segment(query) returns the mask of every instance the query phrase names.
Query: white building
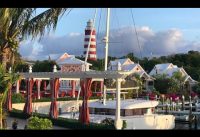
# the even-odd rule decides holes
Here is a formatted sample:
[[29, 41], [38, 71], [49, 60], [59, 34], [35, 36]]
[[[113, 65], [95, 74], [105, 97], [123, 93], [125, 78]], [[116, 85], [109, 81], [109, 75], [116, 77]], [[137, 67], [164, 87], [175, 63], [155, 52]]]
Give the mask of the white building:
[[117, 70], [117, 66], [119, 62], [121, 65], [121, 70], [125, 71], [129, 71], [133, 72], [127, 77], [129, 78], [134, 77], [135, 74], [138, 74], [141, 79], [142, 77], [143, 83], [145, 85], [143, 85], [146, 90], [148, 91], [153, 89], [153, 82], [154, 78], [147, 74], [144, 69], [139, 65], [141, 64], [135, 63], [128, 58], [124, 58], [126, 59], [117, 59], [113, 61], [110, 61], [108, 68], [108, 70]]
[[[64, 72], [73, 72], [88, 71], [90, 70], [90, 66], [92, 66], [92, 64], [88, 63], [85, 64], [85, 62], [79, 59], [75, 58], [75, 56], [74, 55], [70, 55], [66, 53], [62, 54], [56, 61], [56, 62], [59, 66], [62, 69], [59, 71]], [[62, 80], [60, 83], [60, 90], [68, 90], [72, 89], [72, 82], [73, 78], [72, 80]], [[80, 83], [79, 84], [79, 80], [73, 80], [76, 81], [75, 87], [76, 87], [75, 89], [78, 90], [77, 88], [78, 88]]]
[[75, 72], [85, 71], [89, 71], [89, 67], [93, 65], [89, 63], [84, 64], [86, 63], [85, 62], [79, 59], [75, 58], [75, 56], [74, 55], [70, 55], [66, 53], [62, 54], [56, 61], [56, 63], [60, 66], [61, 70], [61, 72], [70, 72], [77, 71]]
[[190, 87], [197, 83], [197, 81], [193, 80], [186, 72], [181, 66], [180, 68], [176, 65], [171, 64], [173, 63], [166, 63], [162, 64], [159, 64], [155, 65], [153, 69], [150, 71], [149, 75], [153, 76], [165, 74], [167, 78], [168, 76], [169, 78], [172, 77], [174, 72], [181, 72], [183, 77], [185, 78], [184, 81], [184, 83], [188, 82], [190, 86]]

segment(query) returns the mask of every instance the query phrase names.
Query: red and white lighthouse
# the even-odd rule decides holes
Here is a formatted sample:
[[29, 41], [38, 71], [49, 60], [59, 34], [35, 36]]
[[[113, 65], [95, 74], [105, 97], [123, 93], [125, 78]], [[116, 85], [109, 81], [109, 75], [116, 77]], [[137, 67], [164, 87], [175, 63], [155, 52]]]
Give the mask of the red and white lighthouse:
[[[93, 26], [93, 21], [91, 20], [90, 19], [87, 23], [87, 25], [85, 31], [84, 47], [84, 56], [86, 57], [87, 52], [88, 48], [88, 44], [89, 45], [88, 58], [86, 59], [91, 60], [97, 60], [96, 51], [96, 31], [94, 27]], [[89, 44], [90, 41], [90, 46]]]

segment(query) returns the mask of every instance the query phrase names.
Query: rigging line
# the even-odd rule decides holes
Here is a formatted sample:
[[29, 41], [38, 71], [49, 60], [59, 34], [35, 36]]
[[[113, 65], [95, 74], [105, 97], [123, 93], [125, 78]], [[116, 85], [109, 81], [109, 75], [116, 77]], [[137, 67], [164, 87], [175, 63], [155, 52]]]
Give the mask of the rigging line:
[[97, 35], [97, 39], [99, 39], [99, 31], [100, 27], [101, 23], [100, 25], [101, 21], [102, 9], [101, 7], [99, 20], [98, 26]]
[[[118, 25], [118, 28], [120, 28], [119, 17], [117, 16], [117, 9], [116, 9], [115, 16], [116, 16], [117, 24]], [[121, 38], [122, 38], [122, 42], [121, 43], [122, 43], [122, 46], [124, 46], [124, 39], [125, 39], [125, 35], [122, 34]], [[118, 32], [119, 32], [119, 29], [118, 29]], [[122, 51], [122, 54], [124, 50]], [[123, 48], [123, 49], [125, 49]], [[120, 58], [122, 58], [120, 57]], [[120, 34], [120, 33], [119, 33]], [[123, 56], [123, 55], [122, 55]]]
[[[101, 7], [100, 13], [98, 26], [97, 33], [97, 40], [98, 42], [100, 35], [99, 37], [100, 33], [100, 29], [101, 23], [102, 13], [102, 9]], [[104, 60], [100, 60], [100, 67], [103, 67], [103, 63], [101, 62]], [[96, 43], [97, 48], [99, 44], [100, 43]], [[99, 49], [101, 49], [100, 46]]]
[[139, 42], [138, 35], [135, 24], [135, 21], [133, 15], [132, 8], [131, 10], [131, 15], [134, 26], [134, 28], [136, 36], [139, 49], [141, 58], [142, 60], [142, 57], [141, 46]]

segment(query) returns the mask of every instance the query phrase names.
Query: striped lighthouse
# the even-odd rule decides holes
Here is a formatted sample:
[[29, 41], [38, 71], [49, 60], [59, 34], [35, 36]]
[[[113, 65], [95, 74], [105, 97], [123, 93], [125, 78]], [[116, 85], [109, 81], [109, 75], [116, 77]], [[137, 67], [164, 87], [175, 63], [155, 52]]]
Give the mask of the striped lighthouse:
[[94, 27], [93, 26], [93, 21], [91, 20], [90, 19], [87, 23], [87, 25], [85, 31], [84, 47], [84, 56], [86, 57], [87, 52], [88, 48], [88, 46], [89, 42], [90, 42], [88, 54], [88, 60], [97, 60], [96, 53], [96, 32]]

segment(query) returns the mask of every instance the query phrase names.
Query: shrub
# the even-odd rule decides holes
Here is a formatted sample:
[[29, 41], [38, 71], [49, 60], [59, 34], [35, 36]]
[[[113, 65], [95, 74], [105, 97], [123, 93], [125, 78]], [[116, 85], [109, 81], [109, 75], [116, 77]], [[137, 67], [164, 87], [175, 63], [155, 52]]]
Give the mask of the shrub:
[[101, 123], [105, 125], [112, 126], [114, 127], [114, 120], [111, 118], [107, 118], [101, 121]]
[[25, 98], [19, 93], [15, 93], [13, 94], [12, 95], [12, 103], [24, 103], [25, 102]]
[[128, 90], [128, 93], [125, 95], [127, 99], [132, 99], [133, 97], [133, 92], [134, 94], [133, 90]]
[[41, 130], [48, 129], [52, 129], [52, 124], [51, 120], [50, 120], [46, 118], [38, 118], [37, 116], [33, 116], [29, 118], [28, 122], [27, 129], [37, 129]]
[[[112, 126], [103, 124], [91, 123], [89, 125], [85, 125], [79, 122], [78, 120], [74, 119], [63, 118], [59, 117], [60, 118], [54, 119], [50, 118], [49, 115], [45, 114], [43, 114], [33, 113], [33, 116], [36, 116], [40, 118], [46, 118], [51, 120], [54, 126], [55, 125], [71, 129], [113, 129], [111, 130], [116, 129]], [[22, 110], [18, 110], [14, 109], [10, 112], [9, 113], [11, 117], [14, 117], [24, 119], [26, 119], [30, 117], [30, 115], [28, 115], [22, 112]]]
[[[12, 97], [12, 103], [24, 103], [25, 102], [25, 98], [20, 94], [19, 93], [17, 94], [13, 94]], [[63, 98], [59, 97], [61, 98], [57, 98], [57, 101], [70, 101], [77, 100], [77, 98], [67, 97], [61, 97]], [[43, 97], [45, 98], [37, 99], [33, 99], [33, 102], [51, 102], [51, 100], [53, 99], [49, 98]], [[90, 100], [99, 99], [101, 98], [96, 96], [92, 96], [91, 95]], [[106, 97], [107, 99], [112, 98], [114, 97], [111, 95], [107, 95]], [[82, 97], [80, 97], [79, 100], [82, 100]]]
[[[103, 120], [102, 119], [101, 124], [102, 124], [113, 127], [114, 128], [115, 128], [114, 121], [112, 118], [107, 118]], [[127, 127], [127, 123], [126, 120], [121, 121], [123, 122], [122, 129], [125, 129]]]

